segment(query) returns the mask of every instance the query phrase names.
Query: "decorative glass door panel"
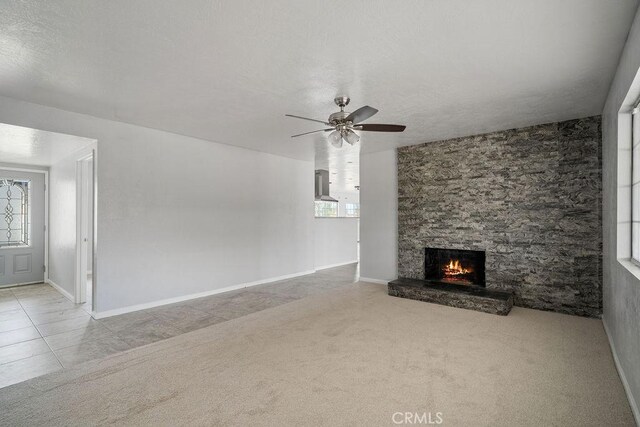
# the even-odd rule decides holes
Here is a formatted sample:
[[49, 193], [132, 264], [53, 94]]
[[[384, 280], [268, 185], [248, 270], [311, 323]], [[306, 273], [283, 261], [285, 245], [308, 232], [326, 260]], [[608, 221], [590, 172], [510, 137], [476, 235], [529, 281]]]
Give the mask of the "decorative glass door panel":
[[0, 169], [0, 286], [40, 282], [44, 281], [45, 207], [44, 197], [45, 191], [45, 184], [44, 173], [35, 173]]

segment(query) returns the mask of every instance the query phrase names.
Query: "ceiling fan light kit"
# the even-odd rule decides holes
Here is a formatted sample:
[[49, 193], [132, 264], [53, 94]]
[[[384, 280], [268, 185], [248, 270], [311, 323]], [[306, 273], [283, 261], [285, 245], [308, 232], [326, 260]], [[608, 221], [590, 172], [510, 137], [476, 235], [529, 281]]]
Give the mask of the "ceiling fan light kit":
[[329, 134], [329, 140], [333, 146], [337, 148], [341, 148], [343, 144], [342, 139], [342, 135], [340, 131], [339, 130], [335, 130]]
[[350, 98], [346, 96], [341, 96], [334, 99], [335, 104], [340, 107], [340, 111], [330, 115], [327, 121], [318, 120], [295, 115], [287, 114], [284, 116], [321, 123], [331, 127], [314, 131], [306, 132], [301, 134], [293, 135], [292, 138], [319, 132], [331, 132], [328, 138], [332, 145], [337, 148], [342, 147], [344, 140], [351, 145], [353, 145], [360, 141], [360, 137], [354, 130], [364, 131], [387, 132], [401, 132], [405, 130], [406, 126], [402, 125], [376, 124], [361, 124], [361, 122], [376, 114], [378, 110], [369, 106], [365, 106], [358, 109], [351, 113], [345, 112], [344, 109], [350, 102]]
[[343, 136], [343, 137], [349, 144], [353, 145], [358, 142], [360, 138], [353, 130], [349, 129], [348, 128]]

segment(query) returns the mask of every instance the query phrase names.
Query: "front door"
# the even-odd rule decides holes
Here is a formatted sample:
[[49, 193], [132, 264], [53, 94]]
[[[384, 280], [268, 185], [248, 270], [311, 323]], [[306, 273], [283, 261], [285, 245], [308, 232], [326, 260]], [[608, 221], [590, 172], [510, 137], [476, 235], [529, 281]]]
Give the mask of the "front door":
[[44, 282], [45, 191], [44, 173], [33, 173], [0, 169], [0, 286], [29, 283]]

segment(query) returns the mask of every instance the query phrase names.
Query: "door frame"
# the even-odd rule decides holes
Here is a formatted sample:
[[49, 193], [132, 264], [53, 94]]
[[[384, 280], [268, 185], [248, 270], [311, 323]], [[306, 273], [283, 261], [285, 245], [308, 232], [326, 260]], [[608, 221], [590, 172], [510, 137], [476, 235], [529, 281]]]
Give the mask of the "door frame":
[[[10, 167], [0, 166], [0, 169], [19, 172], [36, 173], [40, 173], [44, 174], [44, 181], [45, 185], [44, 194], [44, 228], [45, 226], [44, 235], [44, 275], [43, 279], [44, 283], [49, 283], [49, 246], [48, 242], [49, 236], [49, 170], [35, 169], [27, 167]], [[8, 285], [5, 287], [26, 285], [40, 282], [29, 282], [27, 283], [22, 283]]]
[[[83, 249], [83, 228], [90, 216], [92, 219], [92, 229], [87, 231], [92, 235], [91, 257], [92, 259], [92, 302], [91, 313], [95, 312], [96, 302], [96, 280], [97, 262], [96, 258], [97, 220], [97, 208], [96, 150], [92, 149], [90, 153], [76, 159], [76, 258], [74, 303], [82, 303], [86, 302], [86, 277], [88, 261], [87, 251]], [[92, 197], [86, 197], [83, 188], [88, 175], [92, 177]], [[89, 171], [88, 162], [92, 160], [92, 169]]]

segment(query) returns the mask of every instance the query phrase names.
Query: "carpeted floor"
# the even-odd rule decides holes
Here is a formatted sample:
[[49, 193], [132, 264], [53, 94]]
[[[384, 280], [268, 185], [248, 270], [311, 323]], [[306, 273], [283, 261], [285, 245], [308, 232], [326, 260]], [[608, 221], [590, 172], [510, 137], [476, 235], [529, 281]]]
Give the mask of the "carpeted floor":
[[439, 413], [444, 425], [504, 426], [547, 425], [578, 426], [633, 425], [632, 416], [600, 320], [515, 308], [507, 318], [391, 297], [384, 286], [359, 283], [348, 289], [321, 294], [253, 314], [3, 389], [0, 393], [0, 425], [90, 425], [111, 423], [133, 425], [394, 425], [407, 412], [422, 417], [429, 412], [435, 422]]

